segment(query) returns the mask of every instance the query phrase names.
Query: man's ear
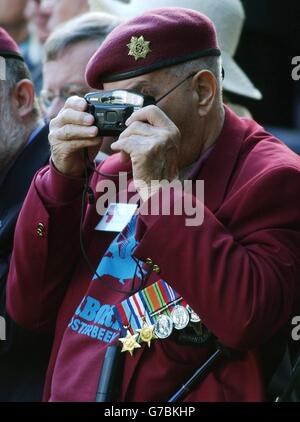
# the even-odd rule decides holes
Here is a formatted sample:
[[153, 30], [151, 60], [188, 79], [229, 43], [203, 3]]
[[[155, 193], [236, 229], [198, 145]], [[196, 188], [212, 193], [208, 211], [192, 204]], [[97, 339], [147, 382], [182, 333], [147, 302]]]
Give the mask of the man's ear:
[[193, 78], [194, 88], [194, 92], [195, 92], [198, 105], [198, 114], [202, 117], [206, 116], [212, 108], [216, 96], [217, 88], [217, 82], [216, 78], [213, 73], [208, 70], [202, 70], [197, 73]]
[[28, 79], [23, 79], [16, 84], [13, 90], [12, 95], [12, 101], [15, 112], [17, 117], [21, 120], [26, 119], [32, 112], [34, 103], [35, 95], [35, 90], [32, 82]]

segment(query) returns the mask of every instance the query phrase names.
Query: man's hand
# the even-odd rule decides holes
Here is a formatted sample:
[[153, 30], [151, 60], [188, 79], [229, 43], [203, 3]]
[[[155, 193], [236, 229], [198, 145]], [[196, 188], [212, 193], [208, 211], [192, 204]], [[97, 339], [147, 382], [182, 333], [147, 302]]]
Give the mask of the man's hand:
[[50, 124], [50, 129], [49, 140], [51, 148], [51, 158], [57, 170], [66, 175], [75, 176], [82, 176], [84, 173], [84, 166], [83, 149], [88, 147], [90, 159], [93, 160], [98, 152], [102, 142], [102, 138], [97, 137], [98, 131], [97, 127], [93, 126], [94, 120], [93, 116], [85, 112], [88, 103], [82, 98], [74, 96], [68, 99], [57, 117], [52, 120]]
[[163, 111], [156, 106], [151, 105], [136, 112], [130, 117], [126, 123], [128, 127], [121, 135], [118, 141], [111, 145], [111, 149], [115, 151], [121, 151], [125, 160], [131, 158], [133, 169], [133, 175], [136, 188], [139, 191], [140, 181], [145, 183], [150, 187], [152, 181], [160, 181], [165, 180], [172, 181], [178, 178], [179, 171], [178, 166], [178, 153], [181, 134], [175, 125], [166, 115]]

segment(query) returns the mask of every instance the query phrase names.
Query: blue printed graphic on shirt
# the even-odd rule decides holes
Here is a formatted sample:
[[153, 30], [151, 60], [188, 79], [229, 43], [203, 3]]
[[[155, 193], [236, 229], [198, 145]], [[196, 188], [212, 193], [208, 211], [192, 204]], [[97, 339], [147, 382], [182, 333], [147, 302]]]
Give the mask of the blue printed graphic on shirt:
[[[141, 271], [137, 265], [136, 261], [132, 258], [132, 254], [138, 243], [135, 236], [137, 219], [135, 215], [123, 231], [113, 241], [102, 258], [97, 269], [97, 273], [93, 278], [93, 283], [109, 282], [101, 280], [105, 276], [110, 276], [117, 280], [123, 285], [128, 281], [132, 280], [134, 276], [142, 279]], [[83, 298], [68, 326], [73, 331], [80, 335], [84, 335], [104, 343], [108, 343], [112, 342], [120, 335], [121, 327], [114, 314], [113, 310], [114, 306], [103, 303], [97, 298], [93, 297], [89, 294]]]
[[74, 332], [94, 338], [105, 343], [110, 343], [120, 334], [120, 326], [113, 313], [113, 307], [107, 304], [103, 304], [98, 300], [90, 296], [86, 296], [77, 309], [74, 316], [69, 324], [69, 326]]
[[140, 269], [137, 266], [136, 261], [132, 258], [132, 254], [138, 243], [135, 236], [137, 216], [134, 216], [124, 230], [117, 237], [112, 243], [104, 255], [97, 269], [97, 273], [93, 279], [95, 280], [107, 275], [111, 276], [118, 280], [120, 284], [124, 285], [126, 280], [132, 280], [136, 272], [136, 277], [142, 278]]

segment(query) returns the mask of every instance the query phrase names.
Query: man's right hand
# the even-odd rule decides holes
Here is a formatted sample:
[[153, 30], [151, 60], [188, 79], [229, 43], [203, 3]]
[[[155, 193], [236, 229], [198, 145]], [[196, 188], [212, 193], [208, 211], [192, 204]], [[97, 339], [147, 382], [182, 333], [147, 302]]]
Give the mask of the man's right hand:
[[57, 170], [63, 174], [71, 176], [83, 176], [85, 167], [83, 152], [83, 148], [88, 148], [90, 159], [93, 160], [99, 151], [102, 142], [102, 138], [98, 137], [98, 128], [93, 125], [94, 121], [94, 117], [85, 111], [87, 108], [87, 102], [82, 98], [75, 96], [68, 99], [57, 117], [51, 121], [50, 126], [49, 140], [51, 148], [51, 159]]

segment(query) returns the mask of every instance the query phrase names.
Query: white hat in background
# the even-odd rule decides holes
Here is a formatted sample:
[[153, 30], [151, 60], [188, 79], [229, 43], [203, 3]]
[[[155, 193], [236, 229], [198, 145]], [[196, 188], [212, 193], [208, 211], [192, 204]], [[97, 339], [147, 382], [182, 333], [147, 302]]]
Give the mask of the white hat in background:
[[223, 66], [225, 71], [225, 78], [223, 84], [224, 89], [232, 93], [259, 100], [263, 97], [260, 92], [253, 84], [242, 69], [238, 65], [233, 58], [236, 52], [239, 42], [245, 18], [245, 13], [242, 4], [240, 0], [153, 0], [149, 1], [143, 0], [90, 0], [91, 10], [100, 10], [114, 14], [126, 18], [131, 18], [139, 15], [148, 10], [160, 7], [185, 7], [196, 10], [208, 16], [215, 24], [222, 53]]

